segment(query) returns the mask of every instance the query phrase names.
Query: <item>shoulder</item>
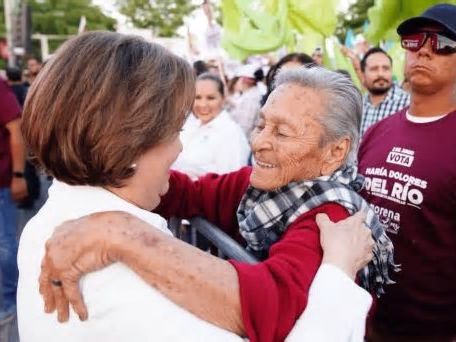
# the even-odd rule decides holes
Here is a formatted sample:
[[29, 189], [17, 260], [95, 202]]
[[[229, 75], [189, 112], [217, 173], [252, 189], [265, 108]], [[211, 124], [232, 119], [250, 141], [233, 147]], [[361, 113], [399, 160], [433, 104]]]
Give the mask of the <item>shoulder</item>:
[[290, 229], [293, 228], [306, 228], [316, 229], [318, 227], [316, 223], [316, 214], [326, 214], [333, 222], [337, 222], [346, 218], [350, 216], [350, 215], [346, 208], [341, 205], [337, 203], [330, 202], [321, 205], [301, 215], [290, 225]]
[[229, 128], [228, 129], [237, 131], [242, 132], [242, 131], [241, 127], [237, 123], [231, 116], [227, 111], [223, 110], [218, 116], [218, 120], [217, 122], [219, 127], [225, 129]]
[[454, 111], [453, 111], [447, 114], [446, 118], [453, 124], [456, 123], [456, 110]]
[[408, 92], [404, 91], [401, 87], [396, 84], [392, 87], [392, 94], [394, 99], [400, 99], [398, 100], [405, 98], [409, 98], [410, 96]]
[[299, 216], [288, 228], [280, 240], [272, 245], [269, 254], [269, 258], [280, 256], [283, 257], [299, 258], [306, 257], [308, 261], [318, 261], [317, 266], [320, 263], [321, 253], [319, 230], [316, 220], [316, 215], [321, 213], [328, 215], [332, 222], [337, 222], [348, 217], [350, 213], [342, 206], [335, 203], [326, 203]]
[[214, 139], [218, 141], [220, 146], [224, 147], [230, 151], [235, 152], [239, 147], [248, 148], [248, 142], [244, 132], [240, 125], [232, 119], [228, 113], [224, 111], [216, 118], [217, 122], [214, 123], [213, 132]]
[[396, 127], [398, 122], [405, 116], [405, 112], [407, 111], [408, 107], [406, 107], [389, 116], [384, 119], [379, 121], [368, 128], [368, 129], [362, 137], [361, 146], [367, 141], [373, 137], [379, 134], [385, 135], [390, 129]]
[[191, 112], [185, 121], [182, 128], [183, 130], [190, 129], [195, 128], [193, 127], [198, 127], [199, 121], [199, 119], [192, 113]]

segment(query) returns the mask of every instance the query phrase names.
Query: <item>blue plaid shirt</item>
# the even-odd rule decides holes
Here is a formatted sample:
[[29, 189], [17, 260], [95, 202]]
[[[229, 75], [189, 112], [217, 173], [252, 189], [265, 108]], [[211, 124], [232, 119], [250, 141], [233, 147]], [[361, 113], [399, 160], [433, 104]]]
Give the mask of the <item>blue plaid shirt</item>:
[[363, 114], [362, 116], [360, 132], [362, 136], [370, 126], [392, 114], [397, 112], [405, 107], [409, 105], [410, 99], [409, 94], [403, 90], [397, 85], [394, 82], [393, 85], [389, 91], [388, 91], [387, 95], [383, 101], [374, 107], [371, 103], [369, 98], [369, 94], [365, 94], [363, 98]]

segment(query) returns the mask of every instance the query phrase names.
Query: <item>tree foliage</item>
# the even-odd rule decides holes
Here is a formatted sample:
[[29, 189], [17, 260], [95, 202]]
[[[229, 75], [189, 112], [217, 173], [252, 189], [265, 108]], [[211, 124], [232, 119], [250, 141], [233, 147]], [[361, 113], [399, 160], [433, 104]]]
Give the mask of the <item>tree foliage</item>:
[[118, 0], [118, 4], [120, 8], [120, 12], [126, 16], [137, 27], [151, 29], [156, 36], [165, 37], [172, 37], [177, 35], [177, 31], [184, 23], [184, 17], [191, 13], [196, 7], [191, 1], [187, 0]]
[[352, 29], [356, 33], [361, 33], [364, 24], [368, 18], [368, 9], [374, 5], [375, 0], [358, 0], [351, 4], [346, 12], [338, 14], [338, 24], [335, 32], [340, 41], [343, 42], [345, 38], [346, 33], [348, 29]]
[[30, 0], [28, 2], [32, 10], [32, 32], [36, 33], [51, 34], [57, 34], [68, 35], [77, 33], [81, 16], [86, 16], [86, 23], [87, 30], [114, 30], [116, 22], [116, 20], [103, 14], [100, 8], [91, 4], [91, 0], [68, 0], [64, 1], [58, 0]]
[[[114, 30], [116, 22], [116, 20], [103, 14], [99, 7], [92, 5], [91, 0], [27, 0], [27, 4], [30, 6], [32, 13], [32, 33], [52, 34], [61, 35], [71, 35], [77, 33], [81, 16], [86, 16], [87, 30]], [[0, 0], [0, 33], [5, 34], [4, 13], [4, 5], [3, 0]]]

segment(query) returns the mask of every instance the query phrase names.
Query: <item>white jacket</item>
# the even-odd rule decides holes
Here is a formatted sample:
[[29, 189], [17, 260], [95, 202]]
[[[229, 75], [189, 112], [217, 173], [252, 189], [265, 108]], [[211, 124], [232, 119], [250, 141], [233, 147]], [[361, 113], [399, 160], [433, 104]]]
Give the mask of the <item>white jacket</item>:
[[240, 337], [200, 319], [172, 302], [123, 264], [116, 263], [102, 270], [86, 275], [81, 281], [82, 294], [88, 309], [89, 319], [83, 323], [71, 309], [69, 321], [63, 324], [59, 323], [55, 314], [45, 314], [43, 301], [39, 293], [38, 282], [41, 261], [45, 251], [45, 243], [52, 234], [56, 226], [66, 220], [73, 219], [97, 212], [115, 210], [121, 210], [134, 215], [166, 233], [171, 234], [164, 219], [158, 215], [141, 209], [102, 188], [86, 186], [71, 186], [55, 180], [49, 191], [49, 198], [41, 210], [26, 226], [21, 237], [18, 255], [19, 277], [17, 302], [19, 333], [21, 342], [70, 342], [173, 341], [243, 341]]

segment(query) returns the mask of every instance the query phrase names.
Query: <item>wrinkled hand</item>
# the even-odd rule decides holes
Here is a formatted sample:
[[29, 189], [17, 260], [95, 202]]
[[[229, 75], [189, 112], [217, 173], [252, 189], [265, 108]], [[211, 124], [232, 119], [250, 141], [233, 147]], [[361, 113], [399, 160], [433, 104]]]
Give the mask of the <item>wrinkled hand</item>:
[[[79, 287], [79, 280], [83, 275], [105, 267], [118, 260], [118, 258], [112, 247], [119, 240], [116, 225], [112, 219], [113, 215], [124, 215], [117, 212], [103, 213], [93, 214], [79, 219], [65, 222], [56, 228], [55, 232], [46, 244], [46, 252], [42, 262], [39, 280], [39, 289], [45, 304], [45, 312], [50, 313], [57, 310], [59, 322], [66, 322], [69, 318], [69, 303], [82, 321], [89, 317]], [[61, 282], [62, 286], [53, 285], [52, 280]]]
[[354, 280], [356, 276], [356, 273], [370, 261], [373, 257], [373, 252], [374, 242], [371, 232], [364, 223], [365, 217], [365, 213], [359, 212], [354, 215], [344, 220], [334, 223], [330, 220], [326, 214], [317, 214], [316, 221], [320, 229], [320, 239], [322, 248], [324, 252], [322, 263], [330, 263], [340, 268]]
[[11, 195], [12, 199], [16, 202], [20, 202], [26, 198], [28, 194], [28, 191], [26, 182], [24, 178], [21, 178], [13, 177], [11, 183], [10, 190], [11, 188]]

